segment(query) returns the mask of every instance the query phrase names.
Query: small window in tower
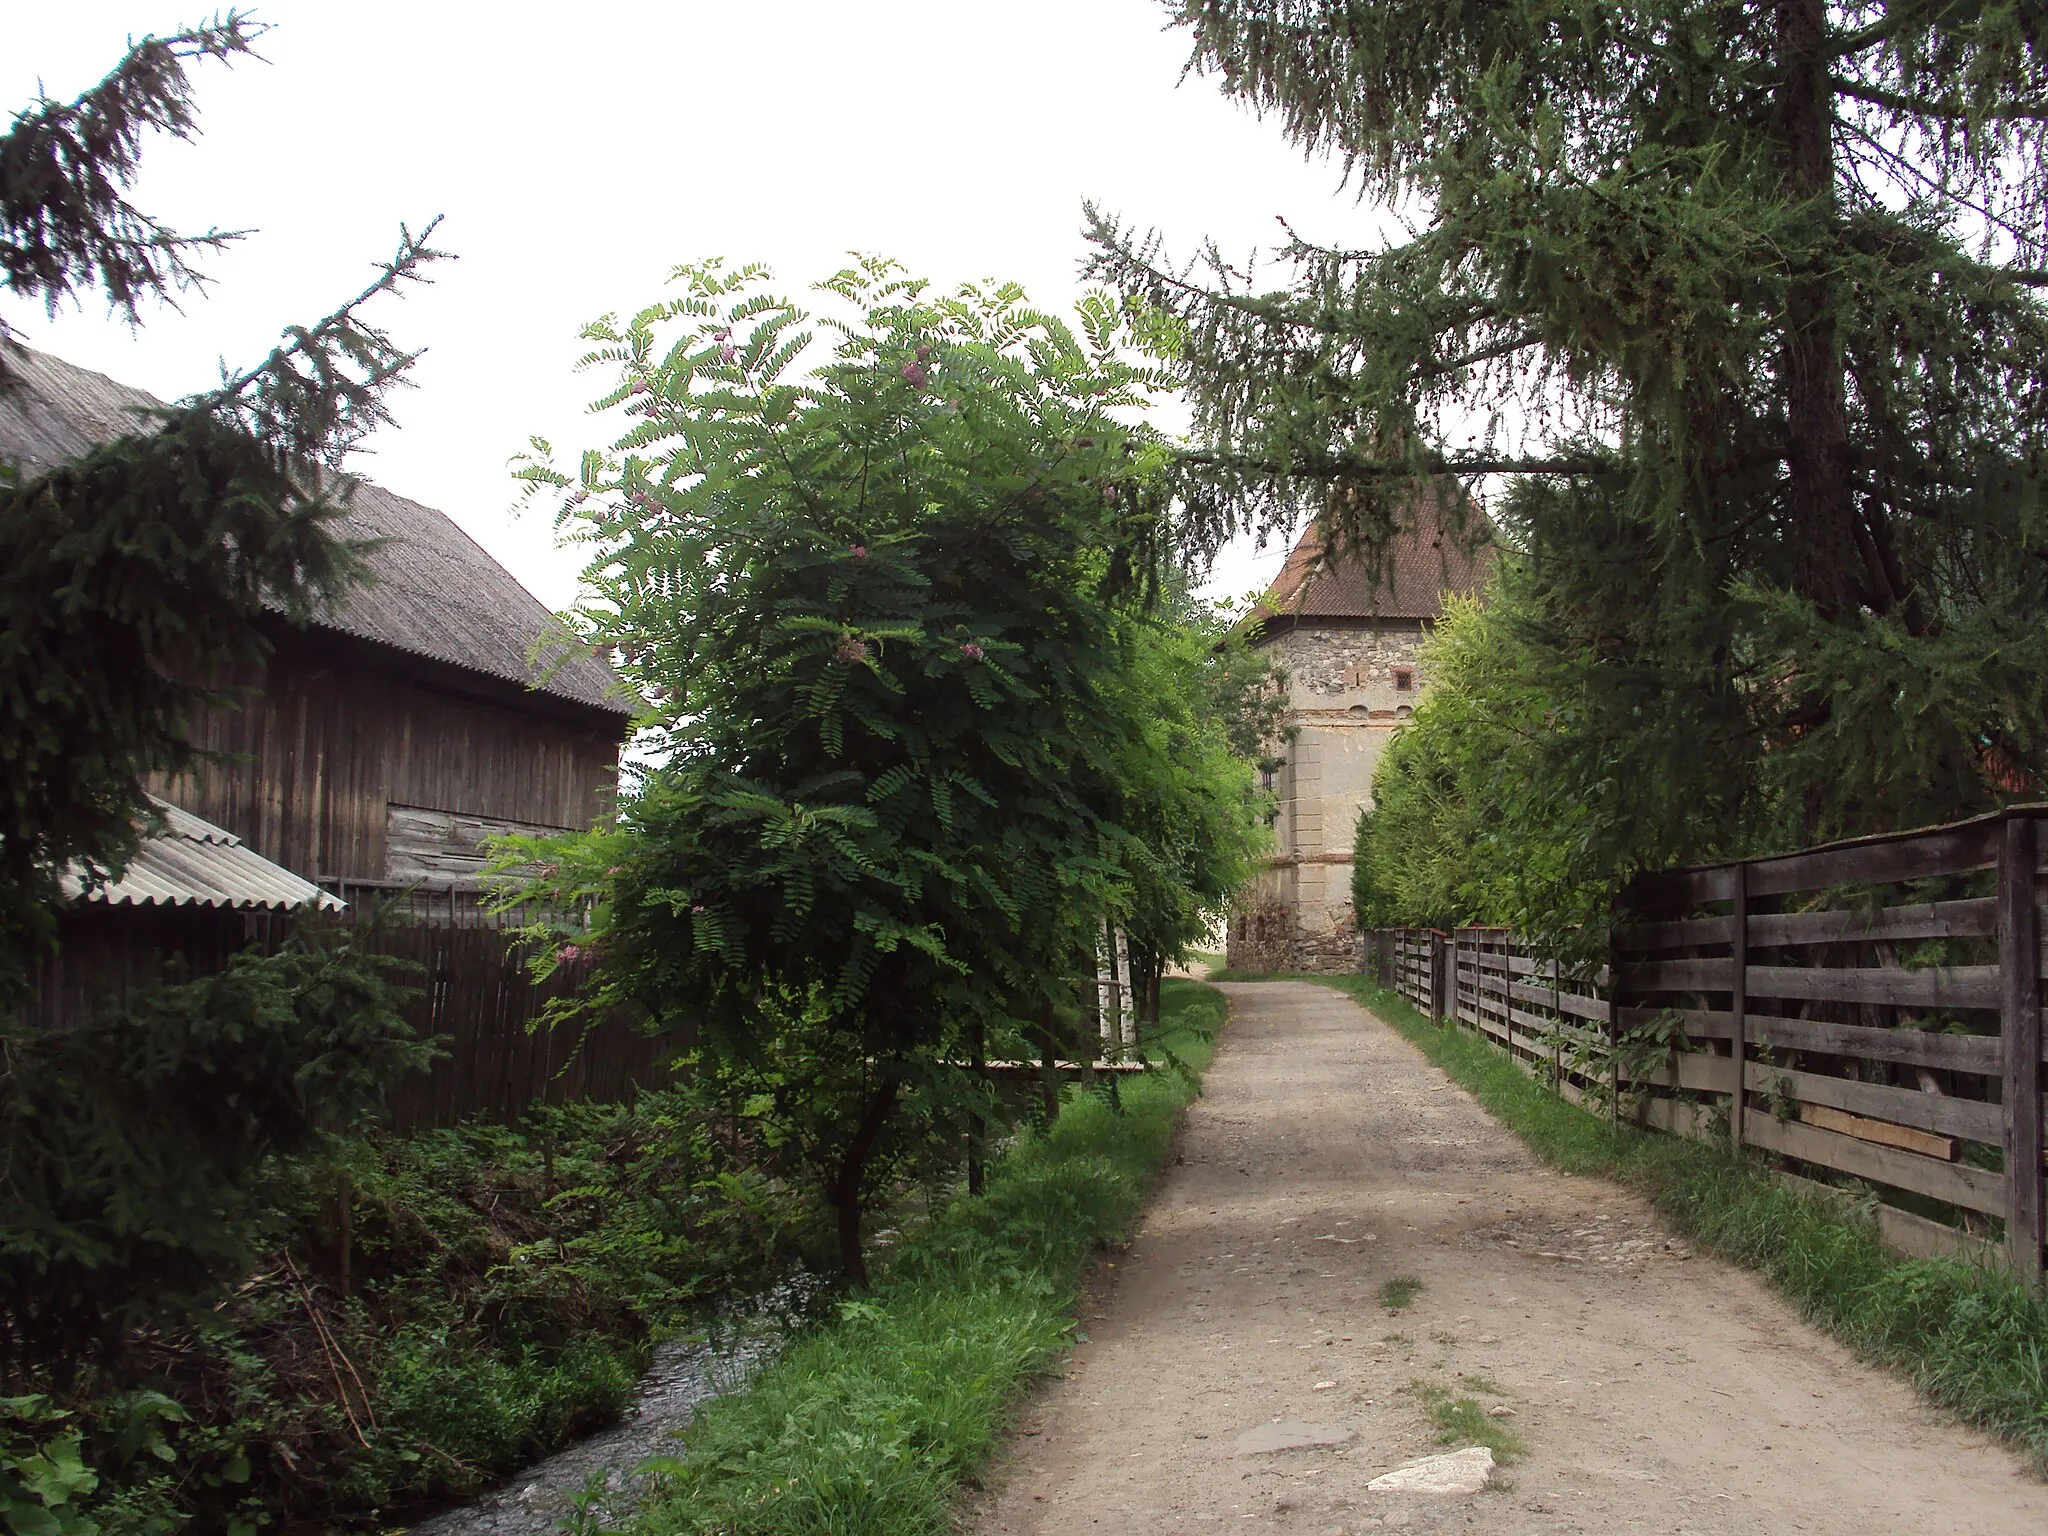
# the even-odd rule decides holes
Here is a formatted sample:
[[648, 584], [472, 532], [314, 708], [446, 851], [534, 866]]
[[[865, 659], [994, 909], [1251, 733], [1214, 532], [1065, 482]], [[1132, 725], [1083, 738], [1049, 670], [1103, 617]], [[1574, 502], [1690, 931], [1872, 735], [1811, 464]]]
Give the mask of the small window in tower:
[[1397, 691], [1413, 691], [1414, 675], [1412, 668], [1396, 668], [1393, 673], [1394, 679], [1394, 685]]

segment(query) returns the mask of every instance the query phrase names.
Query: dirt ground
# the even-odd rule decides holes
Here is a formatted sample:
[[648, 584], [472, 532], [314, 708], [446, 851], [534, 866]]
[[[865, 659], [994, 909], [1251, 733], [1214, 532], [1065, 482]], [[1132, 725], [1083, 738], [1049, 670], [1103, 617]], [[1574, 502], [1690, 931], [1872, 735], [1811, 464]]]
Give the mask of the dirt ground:
[[[1318, 1535], [1405, 1528], [1482, 1532], [1838, 1533], [1848, 1535], [2048, 1532], [2048, 1493], [2010, 1452], [1919, 1404], [1905, 1384], [1857, 1362], [1743, 1271], [1690, 1253], [1641, 1201], [1613, 1185], [1549, 1172], [1390, 1028], [1335, 991], [1306, 983], [1227, 984], [1233, 1019], [1173, 1167], [1137, 1236], [1089, 1313], [1071, 1366], [1027, 1410], [1008, 1456], [965, 1522], [979, 1536], [1274, 1529]], [[1436, 1449], [1416, 1382], [1497, 1407], [1527, 1453], [1481, 1494], [1431, 1497], [1367, 1492], [1370, 1478]], [[1276, 1419], [1355, 1431], [1344, 1448], [1237, 1456], [1238, 1435]], [[1405, 1275], [1422, 1281], [1412, 1306], [1395, 1314], [1379, 1303], [1383, 1282]]]

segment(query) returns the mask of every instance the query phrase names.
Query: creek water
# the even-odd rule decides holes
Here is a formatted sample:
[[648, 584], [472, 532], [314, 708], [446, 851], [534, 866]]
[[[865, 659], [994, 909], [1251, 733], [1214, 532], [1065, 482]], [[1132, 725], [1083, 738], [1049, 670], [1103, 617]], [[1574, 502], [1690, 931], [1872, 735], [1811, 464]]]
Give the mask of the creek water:
[[808, 1304], [810, 1288], [801, 1276], [759, 1299], [740, 1320], [725, 1323], [708, 1336], [657, 1344], [631, 1404], [619, 1421], [533, 1465], [473, 1503], [444, 1512], [410, 1528], [409, 1536], [545, 1536], [562, 1528], [575, 1512], [579, 1497], [603, 1484], [597, 1503], [606, 1526], [616, 1524], [644, 1492], [643, 1463], [677, 1451], [676, 1437], [689, 1425], [699, 1404], [742, 1386], [782, 1346]]

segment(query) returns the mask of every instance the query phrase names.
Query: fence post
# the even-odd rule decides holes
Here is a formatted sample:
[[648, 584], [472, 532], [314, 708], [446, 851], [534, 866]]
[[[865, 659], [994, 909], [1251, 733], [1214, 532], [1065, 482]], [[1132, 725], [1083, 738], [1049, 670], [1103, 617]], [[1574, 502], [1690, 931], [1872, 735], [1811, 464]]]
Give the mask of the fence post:
[[2043, 1279], [2043, 1135], [2041, 1086], [2042, 1026], [2036, 892], [2037, 824], [2032, 816], [2011, 813], [2005, 821], [1998, 875], [1998, 931], [2001, 997], [2007, 1243], [2011, 1264], [2027, 1280], [2038, 1285]]
[[1432, 1020], [1440, 1025], [1446, 1022], [1445, 1002], [1446, 958], [1445, 936], [1441, 931], [1432, 930], [1430, 934], [1430, 1003]]
[[1738, 862], [1735, 866], [1732, 917], [1732, 991], [1731, 1006], [1734, 1082], [1729, 1117], [1731, 1148], [1739, 1156], [1744, 1145], [1746, 1104], [1746, 983], [1747, 957], [1747, 865]]

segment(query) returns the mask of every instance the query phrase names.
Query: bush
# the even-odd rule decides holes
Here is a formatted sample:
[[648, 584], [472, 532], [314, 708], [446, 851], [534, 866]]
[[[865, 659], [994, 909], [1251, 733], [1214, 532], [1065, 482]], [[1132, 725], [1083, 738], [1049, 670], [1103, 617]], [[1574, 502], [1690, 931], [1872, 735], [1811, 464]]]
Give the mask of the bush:
[[44, 1367], [67, 1373], [87, 1354], [108, 1350], [124, 1332], [209, 1305], [220, 1282], [247, 1269], [264, 1224], [256, 1177], [268, 1158], [311, 1149], [325, 1128], [348, 1126], [378, 1106], [391, 1082], [432, 1057], [399, 1014], [391, 960], [358, 952], [344, 933], [289, 941], [275, 953], [241, 952], [219, 974], [142, 991], [76, 1029], [39, 1030], [15, 1023], [0, 1029], [0, 1333], [7, 1379]]

